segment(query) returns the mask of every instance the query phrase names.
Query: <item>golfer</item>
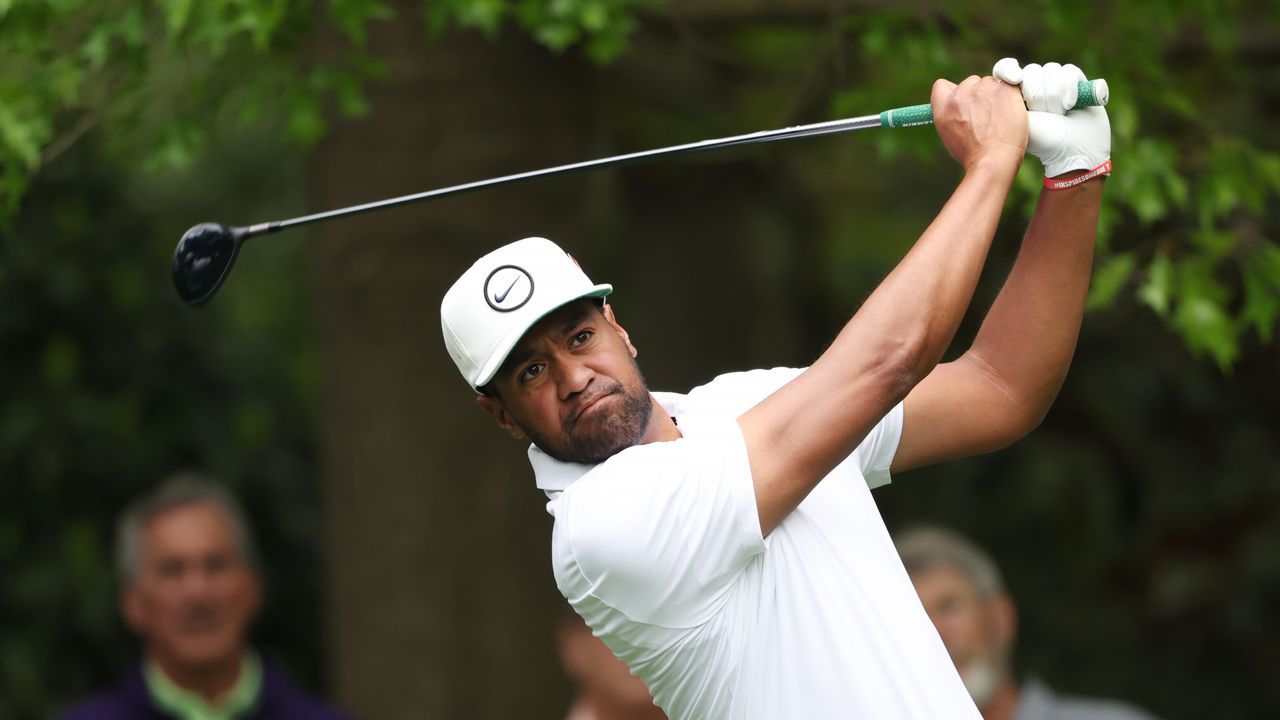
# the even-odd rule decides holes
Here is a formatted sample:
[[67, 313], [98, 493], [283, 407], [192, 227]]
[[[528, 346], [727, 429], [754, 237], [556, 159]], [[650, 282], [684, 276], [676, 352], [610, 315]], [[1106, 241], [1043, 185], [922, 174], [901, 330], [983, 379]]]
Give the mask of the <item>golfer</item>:
[[[935, 82], [931, 98], [939, 138], [965, 173], [935, 220], [810, 368], [751, 371], [720, 376], [684, 395], [649, 391], [636, 362], [636, 345], [603, 299], [613, 288], [592, 282], [567, 254], [548, 240], [529, 237], [481, 257], [446, 293], [440, 310], [446, 347], [484, 410], [515, 438], [531, 441], [530, 460], [553, 517], [552, 562], [558, 588], [590, 627], [650, 688], [656, 704], [675, 719], [981, 718], [919, 601], [869, 492], [899, 471], [999, 448], [1025, 435], [1041, 421], [1064, 379], [1080, 329], [1103, 183], [1110, 166], [1109, 124], [1103, 109], [1063, 111], [1062, 92], [1085, 78], [1074, 65], [1027, 65], [1005, 59], [991, 77]], [[1030, 141], [1048, 176], [1016, 262], [970, 349], [953, 362], [938, 364], [970, 302], [1006, 197]]]

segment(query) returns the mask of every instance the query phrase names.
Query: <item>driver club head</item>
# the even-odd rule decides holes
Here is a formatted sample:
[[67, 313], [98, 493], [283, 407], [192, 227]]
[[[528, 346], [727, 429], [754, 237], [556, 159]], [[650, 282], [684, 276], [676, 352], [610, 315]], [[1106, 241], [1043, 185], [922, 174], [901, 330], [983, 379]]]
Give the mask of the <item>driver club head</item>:
[[173, 281], [178, 294], [187, 303], [196, 306], [203, 304], [214, 295], [225, 280], [235, 260], [242, 242], [247, 233], [245, 229], [216, 223], [202, 223], [192, 227], [184, 233], [175, 250], [172, 263]]

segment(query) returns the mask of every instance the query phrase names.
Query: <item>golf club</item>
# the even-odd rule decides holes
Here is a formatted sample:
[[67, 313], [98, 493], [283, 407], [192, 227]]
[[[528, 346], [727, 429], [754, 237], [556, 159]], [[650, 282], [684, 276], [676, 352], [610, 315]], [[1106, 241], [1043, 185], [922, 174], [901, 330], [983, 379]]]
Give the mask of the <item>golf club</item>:
[[[184, 233], [175, 249], [172, 265], [173, 280], [178, 294], [189, 305], [202, 305], [215, 294], [227, 277], [243, 243], [249, 238], [294, 227], [430, 199], [516, 182], [591, 169], [616, 166], [664, 156], [696, 152], [713, 149], [873, 128], [900, 128], [933, 123], [932, 109], [928, 103], [883, 111], [879, 114], [810, 124], [702, 141], [507, 175], [318, 213], [295, 218], [240, 227], [214, 223], [203, 223], [192, 227]], [[1107, 105], [1109, 94], [1106, 81], [1099, 79], [1079, 83], [1073, 108]]]

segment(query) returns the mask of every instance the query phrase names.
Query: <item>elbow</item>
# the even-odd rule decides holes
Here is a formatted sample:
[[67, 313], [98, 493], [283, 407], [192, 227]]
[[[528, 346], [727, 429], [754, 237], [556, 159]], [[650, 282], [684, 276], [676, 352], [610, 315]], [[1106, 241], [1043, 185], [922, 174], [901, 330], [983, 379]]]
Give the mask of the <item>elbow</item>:
[[1037, 429], [1045, 420], [1056, 398], [1058, 386], [1034, 388], [1020, 393], [1013, 393], [1010, 398], [1010, 410], [1005, 414], [1007, 418], [1003, 445], [1007, 446], [1024, 438]]
[[841, 346], [838, 351], [829, 350], [813, 365], [826, 367], [833, 378], [841, 378], [834, 386], [847, 387], [859, 398], [875, 397], [883, 401], [886, 408], [890, 408], [905, 399], [915, 386], [927, 376], [937, 364], [946, 348], [938, 348], [925, 327], [914, 331], [898, 329], [891, 332], [858, 335], [846, 333], [837, 338], [836, 344]]
[[1029, 435], [1040, 426], [1047, 415], [1048, 405], [1042, 407], [1032, 408], [1020, 408], [1019, 411], [1014, 412], [1003, 435], [1002, 447], [1011, 445]]
[[980, 353], [971, 349], [961, 358], [976, 370], [977, 385], [983, 388], [982, 395], [994, 403], [997, 410], [992, 416], [996, 420], [991, 425], [989, 450], [997, 450], [1019, 441], [1037, 429], [1045, 420], [1061, 386], [1062, 376], [1056, 376], [1034, 380], [1035, 374], [1001, 372]]
[[935, 369], [947, 348], [947, 344], [939, 342], [937, 337], [926, 328], [921, 328], [917, 331], [901, 334], [893, 340], [883, 353], [884, 363], [884, 378], [898, 400], [903, 400], [912, 389]]
[[914, 387], [931, 371], [938, 361], [938, 357], [929, 357], [924, 340], [901, 337], [890, 343], [877, 354], [878, 359], [873, 374], [877, 386], [892, 406], [905, 399]]

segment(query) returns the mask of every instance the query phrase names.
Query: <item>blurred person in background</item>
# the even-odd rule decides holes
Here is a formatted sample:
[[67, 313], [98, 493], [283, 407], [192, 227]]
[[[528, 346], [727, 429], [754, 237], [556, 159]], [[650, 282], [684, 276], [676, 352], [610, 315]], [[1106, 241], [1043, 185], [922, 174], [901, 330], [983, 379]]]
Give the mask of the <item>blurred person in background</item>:
[[63, 720], [228, 720], [234, 719], [339, 720], [345, 716], [306, 696], [293, 687], [275, 667], [248, 644], [248, 631], [261, 605], [261, 587], [250, 530], [238, 502], [224, 487], [194, 475], [180, 475], [133, 501], [118, 519], [116, 553], [121, 590], [120, 604], [125, 623], [141, 640], [143, 655], [117, 685], [62, 714]]
[[576, 613], [566, 607], [557, 627], [557, 648], [561, 663], [575, 687], [576, 696], [565, 720], [666, 720], [667, 716], [655, 705], [648, 689], [640, 679], [632, 674], [625, 663], [613, 654]]
[[928, 616], [932, 620], [965, 685], [985, 720], [1155, 720], [1150, 714], [1118, 701], [1058, 695], [1042, 682], [1032, 679], [1019, 686], [1011, 668], [1016, 635], [1016, 606], [1005, 589], [998, 567], [992, 558], [967, 539], [951, 531], [934, 527], [919, 527], [895, 537], [896, 546]]

